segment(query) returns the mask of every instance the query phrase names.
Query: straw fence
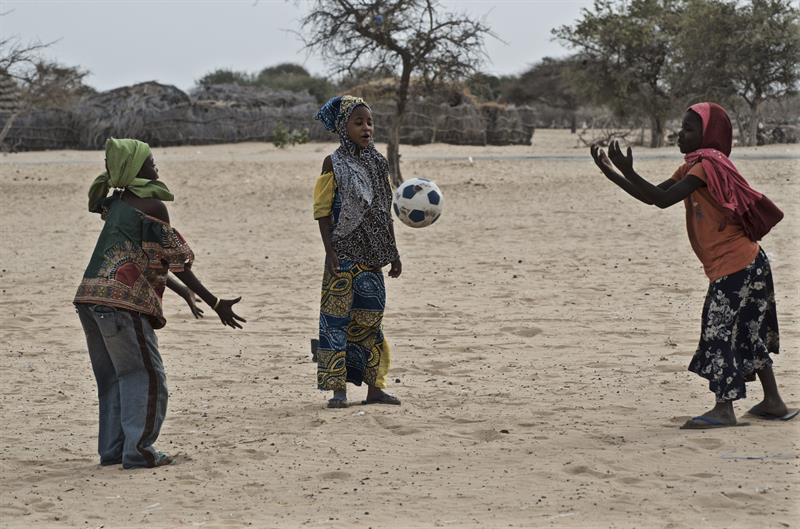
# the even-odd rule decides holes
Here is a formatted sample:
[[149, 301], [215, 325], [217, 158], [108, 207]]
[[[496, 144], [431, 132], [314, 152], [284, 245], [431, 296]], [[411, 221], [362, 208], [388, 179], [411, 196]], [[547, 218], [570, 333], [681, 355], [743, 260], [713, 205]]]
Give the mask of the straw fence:
[[[272, 141], [276, 126], [288, 130], [305, 128], [311, 141], [329, 141], [335, 138], [312, 118], [319, 106], [309, 94], [274, 91], [235, 85], [218, 85], [198, 89], [188, 94], [173, 86], [148, 82], [87, 96], [68, 108], [38, 109], [16, 116], [4, 146], [14, 150], [63, 149], [100, 149], [108, 137], [136, 137], [155, 146], [226, 143], [249, 141]], [[530, 144], [533, 131], [534, 116], [531, 109], [493, 104], [478, 104], [465, 98], [456, 104], [417, 99], [409, 104], [401, 129], [401, 142], [408, 144], [444, 143], [474, 145]], [[394, 103], [389, 100], [379, 100], [373, 104], [376, 124], [376, 141], [384, 141], [394, 118]], [[5, 108], [0, 108], [0, 130], [12, 113], [13, 104], [7, 103]]]

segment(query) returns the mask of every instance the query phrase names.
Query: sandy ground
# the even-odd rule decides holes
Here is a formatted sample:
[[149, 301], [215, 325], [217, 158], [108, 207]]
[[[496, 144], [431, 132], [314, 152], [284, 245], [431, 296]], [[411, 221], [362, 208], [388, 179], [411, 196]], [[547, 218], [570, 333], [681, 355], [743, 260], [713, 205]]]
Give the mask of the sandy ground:
[[[169, 325], [159, 333], [170, 389], [170, 409], [157, 447], [184, 454], [177, 465], [156, 470], [127, 471], [97, 465], [95, 387], [80, 325], [70, 302], [102, 224], [84, 208], [86, 187], [102, 167], [102, 152], [47, 152], [0, 155], [0, 210], [2, 214], [0, 325], [0, 526], [6, 528], [93, 527], [311, 527], [546, 527], [671, 528], [798, 527], [799, 423], [752, 422], [748, 427], [700, 431], [680, 431], [679, 424], [713, 405], [704, 380], [685, 370], [698, 340], [700, 314], [707, 282], [686, 238], [682, 205], [663, 211], [638, 204], [604, 179], [567, 131], [539, 131], [532, 147], [403, 147], [404, 175], [436, 179], [445, 194], [445, 213], [436, 225], [419, 231], [396, 224], [405, 272], [389, 284], [385, 330], [395, 348], [390, 390], [404, 400], [401, 407], [356, 406], [343, 410], [325, 410], [326, 395], [317, 391], [308, 345], [316, 330], [323, 250], [311, 211], [311, 189], [330, 144], [312, 144], [281, 151], [266, 143], [156, 149], [159, 172], [177, 195], [170, 214], [197, 254], [195, 272], [215, 294], [244, 296], [239, 312], [250, 320], [243, 331], [231, 331], [212, 316], [197, 322], [173, 294], [164, 301]], [[800, 406], [798, 265], [800, 146], [734, 150], [739, 169], [783, 208], [787, 217], [764, 242], [774, 267], [783, 348], [775, 366], [786, 402]], [[652, 180], [666, 179], [681, 160], [676, 148], [634, 151], [640, 171]], [[757, 383], [736, 407], [741, 415], [762, 396]], [[354, 388], [350, 400], [363, 399], [365, 388]]]

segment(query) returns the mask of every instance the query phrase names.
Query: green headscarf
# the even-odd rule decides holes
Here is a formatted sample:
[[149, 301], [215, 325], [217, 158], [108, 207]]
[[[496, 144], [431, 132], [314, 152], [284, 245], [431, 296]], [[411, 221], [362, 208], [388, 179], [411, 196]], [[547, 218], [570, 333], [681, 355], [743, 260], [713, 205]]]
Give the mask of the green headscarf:
[[105, 157], [108, 171], [98, 176], [91, 185], [88, 193], [89, 201], [89, 211], [98, 212], [111, 187], [127, 189], [140, 198], [156, 198], [166, 201], [172, 201], [174, 197], [165, 184], [158, 180], [151, 180], [137, 177], [144, 163], [151, 154], [151, 150], [148, 144], [134, 139], [121, 139], [109, 138], [105, 145]]

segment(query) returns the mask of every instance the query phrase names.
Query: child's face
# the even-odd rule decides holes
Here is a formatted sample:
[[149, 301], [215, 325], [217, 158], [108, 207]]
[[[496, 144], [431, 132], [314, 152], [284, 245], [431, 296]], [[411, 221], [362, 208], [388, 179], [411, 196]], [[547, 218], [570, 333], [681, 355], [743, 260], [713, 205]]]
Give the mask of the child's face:
[[369, 109], [365, 106], [361, 105], [354, 109], [348, 120], [346, 127], [348, 137], [357, 145], [362, 148], [368, 147], [373, 138], [373, 126], [372, 115]]
[[700, 116], [696, 113], [692, 111], [687, 111], [683, 117], [681, 129], [678, 135], [678, 146], [681, 153], [689, 153], [701, 148], [702, 144], [702, 122]]
[[158, 170], [155, 164], [154, 159], [151, 154], [145, 161], [137, 177], [152, 180], [158, 180], [159, 176], [158, 174]]

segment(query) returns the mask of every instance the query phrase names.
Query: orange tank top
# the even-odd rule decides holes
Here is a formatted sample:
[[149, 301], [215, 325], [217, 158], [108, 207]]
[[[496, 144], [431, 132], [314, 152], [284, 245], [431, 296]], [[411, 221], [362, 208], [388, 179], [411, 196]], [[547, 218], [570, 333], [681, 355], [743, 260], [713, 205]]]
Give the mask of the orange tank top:
[[[759, 250], [759, 245], [748, 238], [740, 225], [729, 221], [727, 213], [711, 195], [707, 187], [703, 185], [684, 199], [688, 235], [692, 248], [701, 262], [710, 281], [714, 281], [719, 278], [742, 270], [754, 260]], [[679, 167], [671, 178], [679, 182], [687, 175], [692, 175], [707, 183], [706, 175], [700, 163], [689, 167], [687, 163]]]

